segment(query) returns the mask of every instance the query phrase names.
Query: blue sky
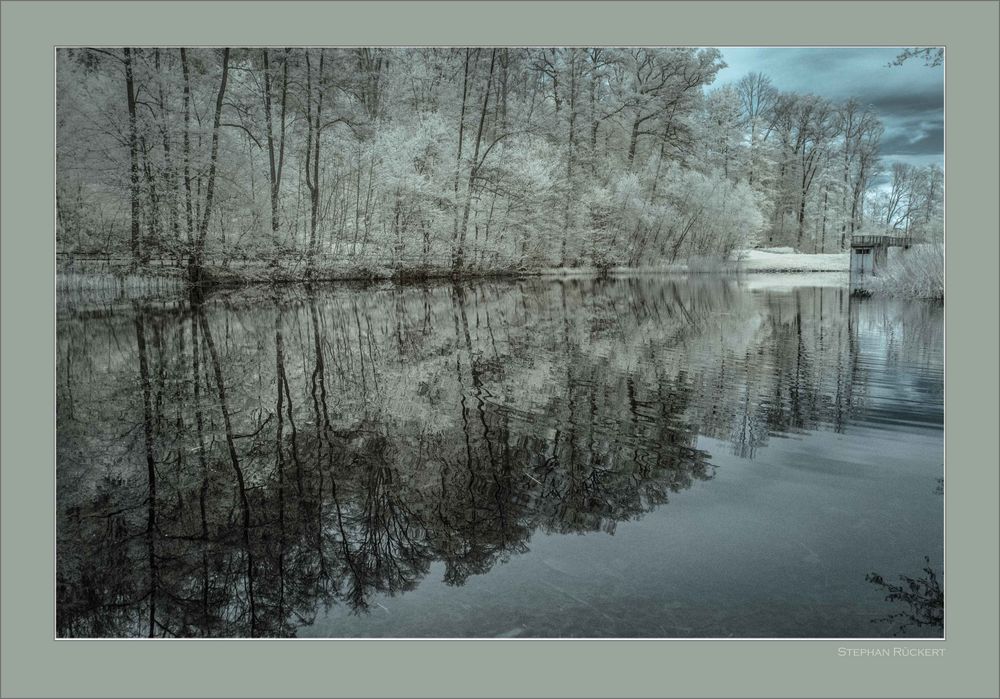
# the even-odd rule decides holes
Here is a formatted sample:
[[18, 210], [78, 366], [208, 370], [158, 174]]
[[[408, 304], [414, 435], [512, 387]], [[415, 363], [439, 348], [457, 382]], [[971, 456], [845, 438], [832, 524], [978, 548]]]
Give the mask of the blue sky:
[[723, 59], [728, 65], [717, 75], [716, 86], [735, 82], [748, 72], [755, 71], [768, 75], [778, 90], [817, 94], [837, 101], [853, 97], [875, 107], [885, 127], [881, 149], [884, 163], [898, 160], [920, 166], [934, 163], [944, 166], [944, 67], [926, 67], [921, 59], [911, 59], [896, 68], [887, 66], [902, 49], [890, 48], [722, 48]]

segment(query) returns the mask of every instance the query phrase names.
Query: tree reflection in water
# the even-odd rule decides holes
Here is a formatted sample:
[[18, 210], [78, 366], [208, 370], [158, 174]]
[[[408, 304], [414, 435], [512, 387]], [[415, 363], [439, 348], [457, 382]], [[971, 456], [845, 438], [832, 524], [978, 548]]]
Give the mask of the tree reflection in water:
[[338, 287], [221, 293], [180, 303], [64, 312], [59, 322], [57, 624], [59, 636], [291, 636], [332, 604], [365, 612], [376, 594], [411, 591], [427, 574], [432, 562], [443, 562], [445, 581], [456, 586], [525, 550], [533, 533], [607, 532], [667, 502], [668, 496], [713, 476], [709, 454], [697, 447], [699, 434], [727, 440], [737, 455], [750, 459], [771, 435], [821, 429], [841, 431], [866, 401], [866, 371], [857, 361], [854, 312], [844, 289], [809, 289], [778, 295], [742, 293], [731, 284], [631, 280], [362, 289]]

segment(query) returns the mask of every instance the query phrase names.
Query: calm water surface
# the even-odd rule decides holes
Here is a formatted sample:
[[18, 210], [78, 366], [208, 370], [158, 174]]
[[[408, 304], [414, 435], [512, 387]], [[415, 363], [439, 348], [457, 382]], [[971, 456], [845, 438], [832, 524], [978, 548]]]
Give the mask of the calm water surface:
[[141, 303], [59, 299], [57, 382], [57, 631], [60, 636], [705, 637], [800, 637], [941, 636], [941, 625], [903, 625], [922, 602], [886, 601], [887, 591], [865, 579], [875, 571], [891, 582], [943, 572], [943, 324], [940, 304], [850, 297], [844, 286], [774, 286], [761, 279], [660, 279], [500, 282], [462, 285], [261, 289]]

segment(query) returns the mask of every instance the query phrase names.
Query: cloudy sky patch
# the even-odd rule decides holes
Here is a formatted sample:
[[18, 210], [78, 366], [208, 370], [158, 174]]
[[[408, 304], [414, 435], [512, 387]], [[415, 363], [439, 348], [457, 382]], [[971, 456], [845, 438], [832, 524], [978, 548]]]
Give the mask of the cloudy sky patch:
[[736, 82], [748, 72], [760, 72], [769, 76], [778, 90], [817, 94], [838, 101], [853, 97], [875, 108], [885, 127], [881, 145], [882, 159], [886, 165], [893, 161], [902, 161], [919, 166], [944, 163], [944, 66], [927, 67], [920, 58], [910, 59], [901, 66], [888, 66], [902, 49], [894, 48], [850, 48], [721, 48], [727, 67], [720, 72], [715, 84], [722, 85]]

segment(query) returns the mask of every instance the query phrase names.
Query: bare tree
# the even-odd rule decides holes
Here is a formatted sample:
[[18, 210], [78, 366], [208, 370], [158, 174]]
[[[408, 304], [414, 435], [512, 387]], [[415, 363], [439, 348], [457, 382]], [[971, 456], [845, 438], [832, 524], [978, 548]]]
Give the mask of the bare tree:
[[196, 282], [201, 281], [204, 264], [205, 241], [207, 236], [211, 214], [214, 195], [219, 147], [219, 130], [223, 105], [228, 78], [230, 48], [224, 48], [222, 55], [222, 67], [220, 83], [216, 101], [212, 133], [212, 141], [204, 210], [199, 224], [198, 235], [192, 256], [189, 263], [189, 270], [192, 280]]
[[269, 56], [270, 50], [265, 48], [262, 53], [264, 80], [264, 102], [269, 162], [269, 173], [272, 234], [276, 243], [279, 231], [279, 198], [284, 160], [285, 146], [286, 114], [288, 87], [288, 69], [290, 49], [284, 49], [281, 72], [281, 90], [279, 120], [279, 131], [277, 137], [277, 157], [275, 151], [275, 133], [272, 114], [272, 77]]
[[748, 182], [752, 187], [758, 174], [758, 156], [761, 143], [767, 140], [773, 125], [768, 119], [778, 94], [769, 77], [762, 73], [752, 72], [747, 74], [737, 82], [736, 88], [743, 111], [744, 126], [749, 127], [749, 159]]

